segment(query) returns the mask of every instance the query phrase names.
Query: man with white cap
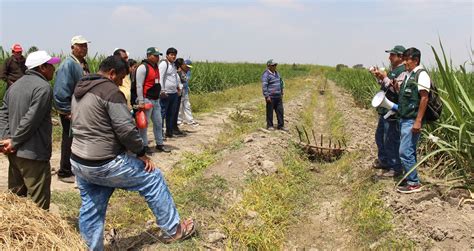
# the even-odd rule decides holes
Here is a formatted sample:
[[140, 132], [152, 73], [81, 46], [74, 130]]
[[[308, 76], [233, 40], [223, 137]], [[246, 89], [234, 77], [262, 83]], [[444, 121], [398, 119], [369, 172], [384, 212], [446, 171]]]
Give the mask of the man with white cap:
[[6, 59], [0, 72], [0, 79], [4, 80], [7, 84], [7, 89], [16, 81], [24, 75], [26, 70], [25, 59], [22, 53], [23, 50], [20, 44], [16, 43], [11, 47], [12, 56]]
[[71, 122], [71, 103], [73, 92], [78, 81], [84, 76], [90, 73], [87, 62], [85, 60], [88, 50], [88, 43], [91, 43], [87, 39], [80, 35], [72, 37], [71, 42], [71, 47], [72, 51], [71, 55], [62, 62], [57, 71], [54, 87], [54, 104], [60, 115], [60, 118], [63, 130], [62, 130], [61, 153], [60, 167], [58, 173], [59, 180], [68, 183], [74, 183], [75, 179], [71, 169], [70, 159], [71, 155], [72, 136], [70, 132]]
[[48, 210], [50, 203], [50, 195], [51, 173], [50, 161], [52, 150], [52, 124], [51, 120], [52, 92], [49, 81], [53, 79], [55, 69], [53, 65], [60, 63], [60, 58], [52, 57], [45, 51], [36, 51], [28, 55], [25, 63], [28, 69], [23, 77], [16, 81], [6, 92], [0, 111], [0, 152], [7, 154], [9, 160], [8, 189], [19, 196], [30, 197], [41, 208]]

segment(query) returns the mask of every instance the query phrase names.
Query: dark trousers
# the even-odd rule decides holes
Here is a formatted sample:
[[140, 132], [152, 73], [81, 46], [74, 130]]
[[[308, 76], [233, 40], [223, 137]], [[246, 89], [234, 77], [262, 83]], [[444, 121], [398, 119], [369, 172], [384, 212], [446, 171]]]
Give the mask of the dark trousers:
[[167, 94], [167, 98], [160, 98], [160, 100], [162, 119], [165, 121], [162, 123], [166, 125], [166, 135], [172, 135], [173, 129], [173, 124], [174, 118], [176, 115], [176, 111], [178, 99], [178, 95], [179, 94], [176, 93], [172, 94]]
[[51, 182], [51, 167], [49, 161], [32, 160], [18, 157], [14, 154], [8, 154], [9, 163], [8, 184], [9, 190], [19, 196], [24, 197], [28, 197], [40, 207], [46, 210], [48, 210], [50, 206], [50, 202], [51, 192], [50, 188]]
[[272, 96], [271, 101], [272, 102], [267, 102], [266, 105], [266, 109], [267, 127], [273, 127], [273, 111], [275, 111], [277, 116], [278, 125], [278, 129], [280, 129], [284, 127], [284, 113], [283, 102], [281, 97], [273, 98]]
[[173, 126], [173, 130], [179, 130], [177, 122], [178, 122], [179, 111], [180, 109], [182, 95], [180, 96], [178, 96], [177, 100], [177, 104], [173, 119], [173, 124], [172, 122]]
[[71, 150], [72, 141], [73, 139], [71, 134], [70, 136], [71, 125], [71, 121], [64, 115], [60, 114], [60, 119], [62, 127], [62, 132], [61, 151], [60, 170], [59, 168], [58, 175], [60, 177], [68, 177], [73, 175], [73, 174], [71, 170], [71, 162], [70, 164]]

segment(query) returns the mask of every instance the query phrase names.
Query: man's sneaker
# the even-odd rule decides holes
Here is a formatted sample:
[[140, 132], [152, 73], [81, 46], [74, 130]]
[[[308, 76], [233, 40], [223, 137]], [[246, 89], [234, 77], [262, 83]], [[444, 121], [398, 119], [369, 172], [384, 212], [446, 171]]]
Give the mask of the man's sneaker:
[[193, 121], [189, 123], [188, 124], [188, 125], [195, 126], [199, 126], [199, 123], [195, 122], [197, 121]]
[[58, 180], [63, 182], [66, 183], [74, 183], [75, 181], [76, 180], [74, 175], [69, 176], [65, 177], [58, 176]]
[[373, 163], [372, 162], [372, 167], [376, 169], [387, 169], [385, 165], [383, 165], [379, 159], [375, 159]]
[[289, 130], [289, 129], [285, 127], [280, 127], [277, 129], [283, 131], [288, 132]]
[[160, 152], [164, 152], [168, 153], [172, 151], [171, 150], [167, 148], [164, 147], [164, 145], [157, 145], [156, 144], [155, 149]]
[[412, 193], [421, 192], [422, 188], [421, 184], [417, 184], [415, 185], [409, 185], [401, 186], [397, 187], [397, 191], [401, 193], [408, 194]]
[[276, 129], [275, 128], [271, 126], [270, 128], [270, 126], [265, 129], [272, 131]]

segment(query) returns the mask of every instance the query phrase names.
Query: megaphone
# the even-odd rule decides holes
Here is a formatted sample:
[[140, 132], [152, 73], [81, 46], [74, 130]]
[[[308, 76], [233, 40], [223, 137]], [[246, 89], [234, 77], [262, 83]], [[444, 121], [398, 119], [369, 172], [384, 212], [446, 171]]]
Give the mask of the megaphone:
[[372, 102], [372, 106], [375, 108], [382, 107], [390, 110], [387, 112], [388, 113], [384, 115], [384, 119], [386, 119], [392, 115], [395, 114], [398, 109], [398, 105], [389, 100], [385, 97], [385, 93], [384, 91], [380, 91], [373, 97]]

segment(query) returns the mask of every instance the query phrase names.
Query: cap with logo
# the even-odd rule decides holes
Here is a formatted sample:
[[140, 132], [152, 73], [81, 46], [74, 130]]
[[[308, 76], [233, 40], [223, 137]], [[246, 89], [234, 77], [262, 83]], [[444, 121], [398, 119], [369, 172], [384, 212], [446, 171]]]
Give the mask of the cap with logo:
[[396, 45], [393, 49], [384, 51], [387, 53], [400, 54], [404, 54], [402, 53], [406, 50], [404, 46], [400, 45]]
[[148, 55], [152, 55], [159, 56], [163, 55], [159, 50], [158, 48], [154, 47], [149, 47], [147, 50], [146, 54]]
[[60, 58], [56, 57], [52, 57], [45, 51], [36, 51], [31, 53], [27, 56], [25, 64], [28, 69], [32, 69], [45, 63], [53, 64], [57, 64], [61, 62]]
[[81, 35], [76, 35], [78, 36], [74, 36], [71, 40], [71, 45], [78, 44], [90, 43], [90, 41], [86, 39], [86, 38]]

